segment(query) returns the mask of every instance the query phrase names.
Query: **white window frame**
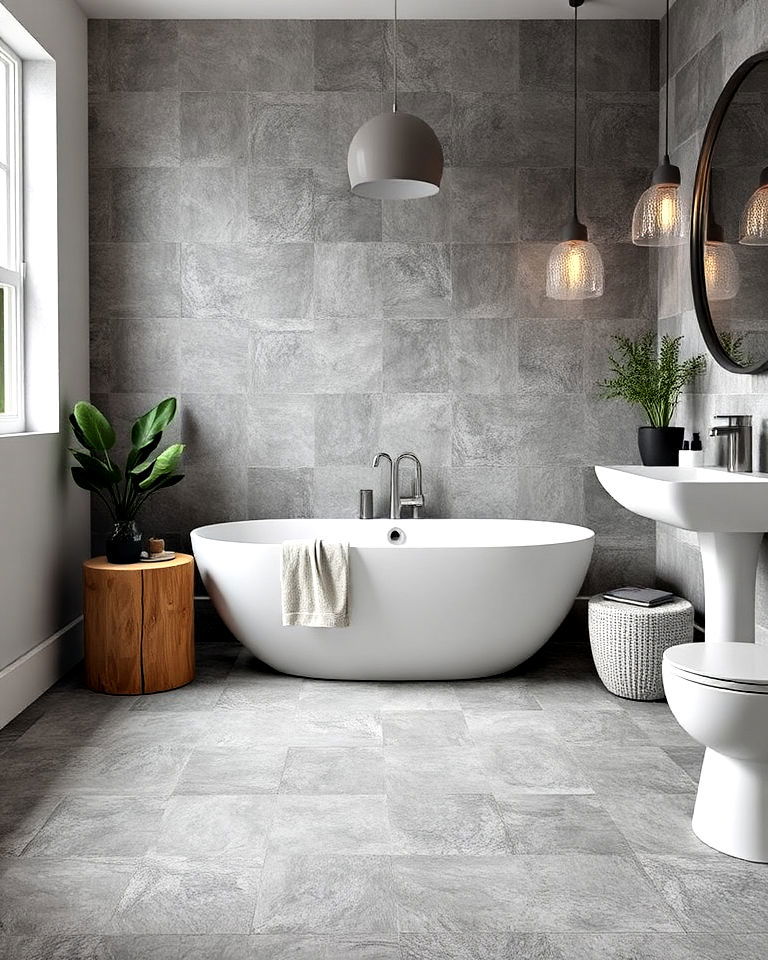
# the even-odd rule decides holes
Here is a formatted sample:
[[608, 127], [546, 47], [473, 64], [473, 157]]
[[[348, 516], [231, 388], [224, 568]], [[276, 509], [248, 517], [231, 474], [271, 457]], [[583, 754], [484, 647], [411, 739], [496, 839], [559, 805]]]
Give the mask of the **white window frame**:
[[10, 293], [4, 306], [5, 341], [4, 346], [5, 368], [5, 410], [0, 415], [0, 435], [23, 432], [25, 428], [24, 393], [24, 273], [22, 153], [22, 60], [0, 39], [0, 66], [7, 71], [6, 140], [8, 147], [7, 166], [0, 160], [0, 169], [8, 170], [8, 205], [7, 240], [9, 255], [9, 266], [0, 264], [0, 284]]

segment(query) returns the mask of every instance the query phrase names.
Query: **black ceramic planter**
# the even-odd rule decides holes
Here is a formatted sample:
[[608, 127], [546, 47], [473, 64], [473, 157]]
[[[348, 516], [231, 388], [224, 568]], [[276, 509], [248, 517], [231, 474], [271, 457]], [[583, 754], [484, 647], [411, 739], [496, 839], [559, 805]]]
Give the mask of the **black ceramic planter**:
[[123, 521], [115, 523], [112, 532], [106, 542], [106, 555], [108, 562], [115, 564], [127, 564], [140, 562], [142, 549], [142, 537], [135, 521]]
[[678, 453], [682, 447], [684, 436], [684, 427], [665, 427], [659, 428], [644, 426], [638, 429], [638, 445], [643, 466], [678, 466]]

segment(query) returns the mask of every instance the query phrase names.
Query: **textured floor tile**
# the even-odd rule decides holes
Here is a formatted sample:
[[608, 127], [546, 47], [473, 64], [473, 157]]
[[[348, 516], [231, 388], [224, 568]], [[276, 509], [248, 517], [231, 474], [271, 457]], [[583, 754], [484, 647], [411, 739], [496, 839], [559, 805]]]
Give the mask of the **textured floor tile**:
[[166, 796], [170, 794], [181, 770], [192, 751], [192, 745], [158, 745], [145, 742], [139, 746], [128, 746], [108, 739], [102, 743], [69, 750], [55, 742], [47, 746], [17, 742], [1, 756], [6, 795], [27, 795], [31, 789], [36, 793], [112, 795], [151, 795]]
[[382, 714], [382, 723], [385, 745], [412, 745], [455, 746], [472, 742], [463, 713], [456, 710], [432, 710], [430, 711], [390, 711]]
[[217, 703], [222, 691], [216, 686], [193, 683], [173, 690], [137, 697], [131, 708], [132, 712], [160, 713], [171, 712], [199, 712], [211, 709]]
[[534, 931], [542, 929], [567, 931], [612, 930], [673, 931], [679, 928], [671, 912], [633, 861], [611, 856], [560, 855], [516, 857], [395, 858], [393, 862], [400, 931], [407, 933], [435, 932], [472, 929]]
[[286, 749], [277, 745], [259, 748], [248, 746], [229, 745], [225, 746], [199, 746], [194, 750], [182, 771], [174, 790], [174, 794], [271, 794], [277, 792], [285, 764]]
[[384, 700], [381, 707], [382, 711], [457, 711], [461, 709], [461, 704], [452, 685], [445, 683], [431, 683], [410, 682], [406, 683], [393, 683], [384, 685]]
[[190, 937], [178, 937], [180, 952], [178, 960], [279, 960], [400, 960], [399, 948], [395, 939], [363, 938], [340, 938], [323, 935], [289, 934], [255, 934], [248, 936]]
[[275, 809], [275, 801], [271, 795], [237, 796], [212, 795], [200, 796], [173, 796], [167, 803], [158, 839], [152, 850], [158, 857], [198, 860], [213, 858], [227, 864], [241, 863], [253, 866], [261, 864], [266, 852], [267, 836]]
[[644, 703], [628, 701], [623, 705], [625, 710], [639, 728], [643, 730], [647, 738], [652, 742], [665, 748], [669, 746], [688, 747], [696, 748], [698, 745], [677, 722], [666, 703]]
[[371, 796], [385, 793], [385, 767], [383, 747], [291, 747], [288, 752], [279, 788], [280, 794], [313, 795], [346, 794]]
[[685, 929], [693, 933], [708, 931], [714, 933], [747, 933], [765, 931], [768, 927], [768, 903], [764, 895], [765, 867], [761, 864], [750, 863], [721, 855], [716, 859], [657, 856], [639, 858], [644, 869], [680, 920]]
[[478, 743], [499, 742], [510, 745], [529, 746], [540, 742], [549, 746], [559, 742], [549, 712], [509, 709], [504, 706], [500, 708], [474, 707], [465, 707], [464, 711], [468, 728], [473, 739]]
[[73, 858], [97, 858], [102, 857], [129, 858], [143, 856], [157, 837], [165, 806], [165, 801], [153, 798], [121, 797], [81, 797], [63, 801], [24, 851], [24, 857]]
[[654, 746], [632, 746], [631, 763], [627, 763], [627, 750], [625, 746], [604, 744], [596, 745], [570, 744], [570, 750], [583, 775], [598, 794], [632, 795], [646, 793], [659, 793], [684, 794], [694, 792], [696, 787], [692, 779], [659, 748]]
[[663, 934], [619, 934], [621, 935], [577, 936], [551, 935], [547, 938], [551, 948], [557, 951], [553, 956], [565, 960], [620, 960], [720, 960], [757, 960], [761, 956], [757, 937], [720, 936], [706, 935], [699, 937]]
[[457, 795], [459, 796], [391, 797], [388, 802], [389, 817], [392, 829], [392, 851], [398, 854], [457, 856], [468, 855], [497, 855], [511, 852], [504, 826], [496, 803], [490, 795]]
[[289, 715], [298, 705], [300, 687], [296, 685], [278, 685], [268, 682], [250, 684], [238, 683], [228, 684], [221, 693], [216, 705], [217, 711], [225, 710], [266, 712], [272, 710], [279, 715]]
[[491, 678], [487, 680], [465, 681], [453, 685], [457, 698], [463, 709], [511, 711], [524, 710], [541, 710], [540, 705], [531, 693], [525, 681], [514, 678], [496, 679]]
[[692, 746], [678, 747], [664, 747], [664, 752], [696, 783], [698, 783], [704, 754], [704, 748], [697, 744]]
[[629, 855], [631, 851], [625, 838], [601, 803], [593, 796], [545, 794], [539, 795], [527, 795], [509, 796], [497, 803], [507, 831], [510, 851], [516, 854], [584, 853]]
[[0, 861], [0, 931], [9, 935], [32, 934], [84, 934], [105, 932], [108, 928], [109, 918], [127, 885], [136, 865], [128, 861], [100, 862], [81, 860], [7, 858]]
[[209, 747], [230, 747], [234, 746], [258, 748], [266, 746], [277, 747], [285, 746], [288, 742], [296, 719], [295, 707], [291, 706], [285, 709], [266, 708], [262, 711], [253, 710], [245, 711], [227, 710], [215, 711], [211, 728], [199, 745]]
[[[118, 960], [112, 952], [99, 935], [66, 936], [4, 936], [0, 934], [0, 960]], [[176, 960], [175, 954], [169, 954], [167, 960]], [[134, 960], [143, 960], [142, 955], [137, 953]], [[155, 960], [165, 960], [160, 954]], [[150, 954], [149, 960], [153, 960]]]
[[694, 794], [668, 794], [604, 796], [601, 802], [638, 855], [654, 856], [660, 852], [670, 856], [713, 858], [722, 859], [722, 855], [700, 841], [693, 832], [691, 822], [695, 799]]
[[269, 831], [269, 853], [280, 856], [314, 854], [388, 854], [391, 850], [389, 824], [385, 797], [379, 796], [281, 796], [277, 799], [274, 819]]
[[197, 861], [174, 858], [147, 857], [141, 862], [131, 878], [110, 922], [110, 932], [137, 933], [245, 933], [249, 931], [258, 889], [259, 870], [242, 865], [231, 866], [213, 861]]
[[493, 933], [479, 931], [471, 932], [463, 931], [449, 934], [403, 934], [400, 939], [402, 960], [511, 960], [566, 960], [564, 956], [542, 934], [514, 934], [497, 932]]
[[616, 744], [628, 741], [639, 742], [649, 742], [644, 730], [620, 709], [572, 709], [568, 707], [549, 708], [547, 713], [558, 736], [566, 742], [581, 743], [602, 742]]
[[269, 857], [265, 864], [254, 924], [254, 932], [332, 932], [337, 935], [343, 934], [390, 935], [397, 931], [392, 873], [389, 859], [384, 857], [330, 856]]
[[414, 746], [390, 746], [384, 748], [387, 795], [392, 796], [403, 794], [419, 796], [423, 795], [484, 794], [490, 792], [490, 778], [480, 756], [473, 746], [449, 747]]
[[[21, 794], [17, 796], [3, 796], [0, 800], [0, 856], [18, 856], [44, 825], [59, 804], [61, 797], [57, 796], [34, 795], [28, 796]], [[3, 763], [0, 759], [0, 771]]]
[[378, 712], [347, 712], [336, 707], [326, 708], [310, 706], [304, 707], [300, 705], [296, 721], [290, 733], [290, 744], [296, 746], [376, 746], [382, 744], [382, 722]]
[[486, 744], [477, 749], [491, 784], [491, 790], [497, 799], [522, 793], [589, 794], [594, 792], [588, 777], [575, 762], [568, 751], [560, 744], [539, 742], [534, 745], [509, 745], [500, 742]]

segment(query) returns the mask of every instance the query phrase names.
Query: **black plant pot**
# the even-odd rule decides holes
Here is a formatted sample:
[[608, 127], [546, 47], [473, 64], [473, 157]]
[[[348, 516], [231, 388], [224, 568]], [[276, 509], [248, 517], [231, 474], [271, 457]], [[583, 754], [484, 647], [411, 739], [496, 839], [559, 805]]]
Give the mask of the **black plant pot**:
[[684, 427], [664, 427], [660, 428], [644, 426], [638, 429], [638, 445], [643, 466], [678, 466], [678, 455], [684, 441]]
[[115, 564], [127, 564], [140, 562], [142, 549], [142, 536], [135, 522], [134, 520], [115, 522], [112, 532], [106, 542], [106, 555], [108, 562]]

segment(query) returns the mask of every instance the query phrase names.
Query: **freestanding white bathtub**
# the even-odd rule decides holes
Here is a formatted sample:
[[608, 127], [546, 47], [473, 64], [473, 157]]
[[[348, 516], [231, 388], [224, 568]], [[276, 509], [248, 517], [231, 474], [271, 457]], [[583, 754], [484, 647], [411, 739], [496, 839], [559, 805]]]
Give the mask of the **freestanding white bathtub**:
[[[594, 533], [584, 527], [560, 523], [516, 520], [364, 520], [298, 519], [232, 522], [197, 528], [191, 535], [195, 559], [215, 607], [235, 636], [263, 662], [284, 673], [316, 678], [372, 680], [439, 680], [483, 677], [506, 671], [528, 658], [546, 642], [569, 611], [586, 574], [593, 548]], [[341, 629], [282, 627], [280, 579], [282, 541], [306, 537], [350, 542], [350, 627]], [[402, 534], [396, 544], [389, 540], [394, 527]]]

